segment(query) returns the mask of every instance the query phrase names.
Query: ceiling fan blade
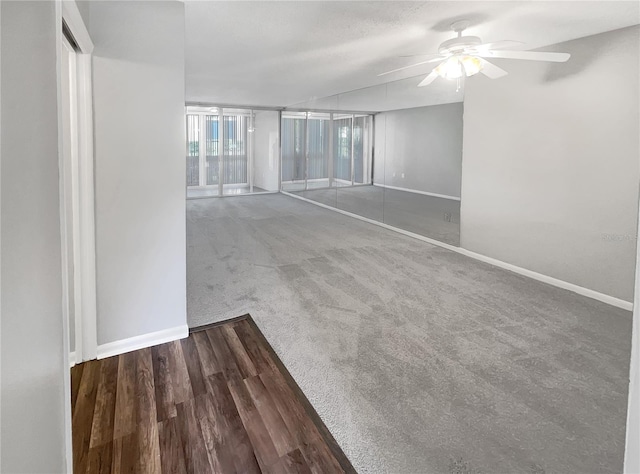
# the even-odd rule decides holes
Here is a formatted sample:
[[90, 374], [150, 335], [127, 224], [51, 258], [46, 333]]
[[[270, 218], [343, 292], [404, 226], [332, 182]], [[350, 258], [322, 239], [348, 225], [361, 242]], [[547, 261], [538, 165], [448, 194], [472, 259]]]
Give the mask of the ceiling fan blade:
[[511, 40], [500, 40], [500, 41], [488, 43], [481, 44], [475, 47], [478, 51], [497, 50], [505, 48], [508, 49], [508, 48], [517, 47], [524, 44], [523, 42]]
[[496, 79], [507, 75], [508, 72], [501, 68], [483, 59], [481, 61], [483, 66], [480, 72], [486, 76], [492, 79]]
[[436, 60], [445, 58], [446, 56], [442, 54], [436, 53], [427, 53], [423, 54], [419, 54], [405, 55], [398, 56], [403, 58], [420, 57], [425, 57], [423, 58], [431, 57], [434, 61]]
[[483, 57], [492, 58], [518, 59], [527, 60], [557, 62], [566, 62], [570, 57], [570, 53], [548, 52], [518, 51], [501, 51], [492, 50], [480, 53], [479, 56]]
[[418, 87], [421, 87], [426, 86], [432, 83], [438, 76], [438, 75], [434, 70], [421, 81], [418, 85]]
[[382, 76], [414, 67], [421, 65], [426, 64], [437, 61], [439, 61], [445, 58], [445, 56], [439, 55], [438, 57], [423, 61], [410, 65], [392, 70], [379, 74], [378, 75], [378, 76]]

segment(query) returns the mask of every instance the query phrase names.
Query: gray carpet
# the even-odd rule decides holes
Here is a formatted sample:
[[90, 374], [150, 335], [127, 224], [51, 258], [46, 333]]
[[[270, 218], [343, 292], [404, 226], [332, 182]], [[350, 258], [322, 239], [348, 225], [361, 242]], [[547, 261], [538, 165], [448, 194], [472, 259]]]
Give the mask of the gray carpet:
[[305, 198], [378, 221], [452, 245], [459, 246], [460, 238], [460, 202], [453, 200], [370, 185], [363, 186], [343, 187], [329, 189], [298, 191], [293, 193]]
[[187, 205], [188, 317], [192, 327], [250, 312], [276, 351], [359, 472], [420, 473], [445, 472], [465, 473], [622, 472], [631, 326], [631, 313], [534, 281], [408, 237], [281, 195], [188, 201]]

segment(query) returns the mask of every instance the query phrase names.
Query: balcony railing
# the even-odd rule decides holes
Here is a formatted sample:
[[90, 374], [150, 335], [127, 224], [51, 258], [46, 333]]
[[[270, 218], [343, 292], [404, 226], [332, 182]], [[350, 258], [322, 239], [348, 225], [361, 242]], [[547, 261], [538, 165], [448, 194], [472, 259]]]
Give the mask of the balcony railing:
[[[246, 184], [248, 181], [248, 167], [246, 155], [233, 155], [231, 156], [225, 156], [223, 169], [224, 175], [223, 184]], [[219, 184], [219, 156], [207, 156], [205, 163], [205, 185], [214, 185]], [[187, 157], [187, 186], [200, 186], [200, 169], [198, 156]]]
[[199, 156], [187, 156], [187, 186], [199, 186]]

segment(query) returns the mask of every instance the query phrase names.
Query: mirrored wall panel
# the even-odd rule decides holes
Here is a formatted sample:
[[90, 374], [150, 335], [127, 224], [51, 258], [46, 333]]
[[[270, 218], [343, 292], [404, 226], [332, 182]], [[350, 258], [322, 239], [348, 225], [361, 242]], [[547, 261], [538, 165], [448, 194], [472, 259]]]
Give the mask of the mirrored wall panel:
[[[284, 111], [282, 124], [283, 136], [282, 150], [283, 174], [282, 189], [315, 201], [410, 232], [456, 246], [460, 244], [460, 223], [462, 152], [463, 96], [456, 82], [442, 81], [436, 89], [418, 88], [422, 76], [371, 87], [305, 103], [314, 112]], [[366, 112], [350, 113], [346, 108]], [[289, 130], [289, 138], [285, 140], [285, 127]], [[328, 110], [319, 113], [325, 106]]]
[[282, 190], [331, 206], [337, 206], [337, 189], [350, 189], [357, 186], [372, 185], [373, 118], [371, 114], [297, 111], [284, 111], [282, 115], [282, 141], [281, 145], [282, 167]]
[[278, 191], [279, 175], [279, 111], [193, 106], [188, 106], [186, 112], [186, 134], [187, 138], [186, 151], [187, 158], [186, 169], [187, 198], [196, 198]]

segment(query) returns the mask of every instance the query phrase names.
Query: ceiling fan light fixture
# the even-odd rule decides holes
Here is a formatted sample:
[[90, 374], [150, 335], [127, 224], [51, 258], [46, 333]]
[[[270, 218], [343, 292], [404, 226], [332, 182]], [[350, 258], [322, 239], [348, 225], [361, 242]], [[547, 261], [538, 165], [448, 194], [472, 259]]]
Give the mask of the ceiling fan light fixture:
[[464, 76], [468, 77], [477, 74], [482, 70], [483, 64], [479, 57], [467, 55], [456, 55], [450, 57], [435, 68], [435, 72], [441, 77], [447, 79], [458, 79]]
[[462, 64], [456, 56], [452, 56], [437, 66], [434, 70], [440, 77], [451, 80], [460, 78], [464, 73]]
[[483, 68], [483, 63], [480, 58], [473, 56], [463, 56], [460, 60], [465, 70], [466, 76], [469, 77], [474, 75], [480, 72]]

